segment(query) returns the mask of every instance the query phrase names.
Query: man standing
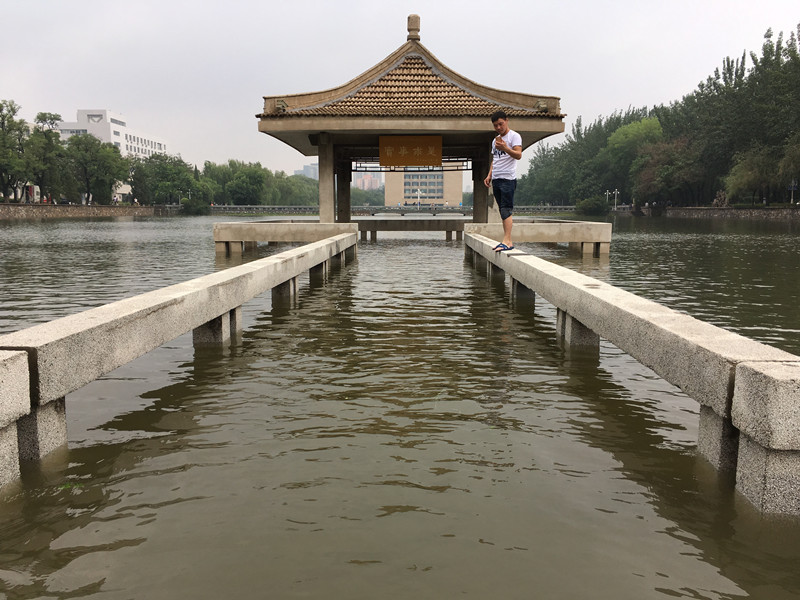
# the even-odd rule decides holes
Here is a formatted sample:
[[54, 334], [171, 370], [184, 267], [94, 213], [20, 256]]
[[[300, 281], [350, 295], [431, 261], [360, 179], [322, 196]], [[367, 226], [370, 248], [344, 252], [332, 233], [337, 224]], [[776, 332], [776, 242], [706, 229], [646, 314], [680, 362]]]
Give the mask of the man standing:
[[516, 187], [516, 165], [522, 154], [522, 140], [520, 134], [508, 128], [508, 117], [504, 111], [497, 111], [491, 115], [491, 120], [497, 136], [492, 143], [492, 154], [493, 158], [489, 173], [484, 182], [487, 187], [492, 186], [494, 196], [502, 219], [504, 236], [502, 241], [493, 249], [497, 252], [514, 249], [511, 234], [513, 219], [513, 208], [514, 194]]

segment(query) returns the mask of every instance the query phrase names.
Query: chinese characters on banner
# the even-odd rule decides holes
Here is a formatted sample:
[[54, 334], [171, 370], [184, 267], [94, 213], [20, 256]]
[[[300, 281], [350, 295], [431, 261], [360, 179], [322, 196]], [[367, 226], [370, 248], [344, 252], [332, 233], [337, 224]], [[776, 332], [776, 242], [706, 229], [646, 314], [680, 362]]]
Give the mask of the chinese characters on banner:
[[379, 165], [384, 166], [435, 166], [440, 167], [442, 163], [442, 136], [379, 136]]

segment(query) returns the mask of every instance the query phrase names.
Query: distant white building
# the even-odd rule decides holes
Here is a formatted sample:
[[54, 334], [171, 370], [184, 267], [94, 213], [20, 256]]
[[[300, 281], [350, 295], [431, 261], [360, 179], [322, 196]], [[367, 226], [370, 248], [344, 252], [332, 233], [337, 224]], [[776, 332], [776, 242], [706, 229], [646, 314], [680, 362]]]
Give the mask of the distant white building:
[[145, 158], [153, 154], [166, 154], [168, 150], [166, 141], [161, 138], [140, 131], [129, 126], [126, 119], [122, 115], [103, 109], [82, 109], [77, 111], [77, 120], [73, 122], [59, 122], [58, 127], [62, 139], [66, 140], [73, 135], [90, 133], [104, 142], [112, 143], [119, 148], [122, 156]]

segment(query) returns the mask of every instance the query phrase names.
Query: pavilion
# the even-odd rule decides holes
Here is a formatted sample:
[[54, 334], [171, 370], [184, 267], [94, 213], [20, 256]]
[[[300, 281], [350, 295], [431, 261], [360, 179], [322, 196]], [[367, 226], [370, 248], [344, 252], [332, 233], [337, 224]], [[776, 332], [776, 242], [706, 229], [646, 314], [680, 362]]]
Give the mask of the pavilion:
[[[420, 42], [420, 16], [409, 15], [407, 42], [375, 66], [349, 82], [325, 91], [279, 96], [264, 96], [264, 111], [257, 115], [259, 131], [275, 137], [307, 156], [318, 156], [320, 223], [350, 222], [350, 185], [353, 170], [400, 170], [425, 164], [432, 170], [459, 169], [471, 164], [474, 193], [473, 222], [487, 223], [489, 213], [488, 190], [483, 184], [491, 162], [490, 146], [494, 134], [488, 117], [498, 109], [508, 114], [512, 128], [522, 136], [524, 149], [547, 136], [563, 132], [564, 127], [559, 98], [494, 89], [474, 82], [446, 67]], [[433, 162], [414, 162], [412, 146], [418, 155], [431, 153]], [[408, 140], [408, 152], [404, 144], [396, 145], [398, 140]]]

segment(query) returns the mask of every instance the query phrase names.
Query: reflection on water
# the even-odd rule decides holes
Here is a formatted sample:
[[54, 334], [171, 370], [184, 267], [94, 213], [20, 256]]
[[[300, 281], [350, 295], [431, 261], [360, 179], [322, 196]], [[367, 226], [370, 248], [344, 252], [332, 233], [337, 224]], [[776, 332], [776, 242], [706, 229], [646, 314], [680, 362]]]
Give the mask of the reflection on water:
[[[463, 260], [463, 245], [432, 236], [410, 239], [385, 234], [377, 244], [360, 244], [358, 260], [321, 281], [302, 280], [300, 297], [290, 306], [259, 297], [245, 307], [246, 332], [232, 349], [195, 351], [187, 334], [68, 397], [70, 449], [25, 472], [23, 482], [8, 491], [0, 508], [0, 589], [9, 598], [57, 597], [106, 598], [243, 597], [408, 598], [794, 598], [800, 590], [796, 569], [799, 524], [761, 518], [695, 455], [697, 405], [613, 346], [602, 343], [600, 355], [568, 353], [556, 342], [554, 309], [541, 300], [512, 302], [505, 282], [488, 280]], [[713, 245], [697, 231], [676, 232], [675, 248], [667, 231], [642, 231], [621, 224], [608, 263], [571, 258], [564, 248], [531, 246], [526, 249], [739, 331], [751, 327], [790, 350], [800, 345], [796, 332], [779, 324], [793, 322], [797, 288], [771, 280], [771, 267], [742, 265], [749, 251], [737, 232], [711, 233]], [[60, 276], [44, 267], [58, 259], [38, 256], [40, 281], [60, 279], [62, 303], [45, 311], [56, 315], [146, 290], [215, 269], [209, 219], [134, 223], [97, 223], [82, 245], [68, 242], [80, 264], [60, 263]], [[38, 319], [42, 290], [31, 284], [19, 311], [6, 302], [0, 324], [6, 331]], [[770, 295], [770, 310], [754, 311], [728, 299], [721, 284], [702, 283], [722, 254], [730, 262], [724, 271], [743, 303]], [[88, 277], [90, 248], [110, 255], [103, 278]], [[768, 237], [777, 253], [784, 243], [780, 234], [754, 232], [759, 245]], [[4, 275], [22, 280], [34, 270], [5, 264]], [[48, 255], [44, 242], [27, 250]], [[751, 281], [758, 272], [770, 291]], [[20, 258], [25, 251], [8, 247], [4, 251]], [[695, 238], [704, 253], [687, 249]], [[62, 224], [67, 239], [76, 225]], [[260, 255], [283, 247], [260, 247]]]

